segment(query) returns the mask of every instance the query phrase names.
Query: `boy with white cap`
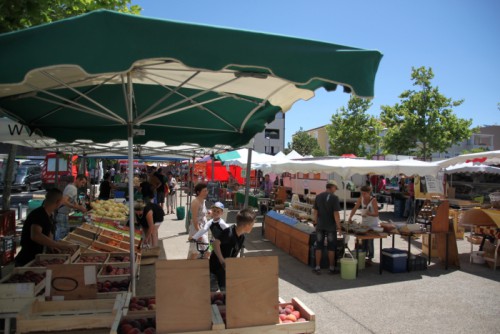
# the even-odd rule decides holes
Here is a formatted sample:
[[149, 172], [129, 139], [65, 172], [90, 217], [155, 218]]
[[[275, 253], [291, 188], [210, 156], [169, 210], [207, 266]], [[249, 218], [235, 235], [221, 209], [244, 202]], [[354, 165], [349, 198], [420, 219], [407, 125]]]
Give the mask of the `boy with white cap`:
[[222, 219], [222, 215], [224, 210], [224, 205], [220, 202], [215, 202], [211, 207], [212, 215], [212, 219], [207, 222], [202, 229], [201, 229], [191, 237], [194, 240], [196, 240], [206, 233], [210, 230], [214, 238], [218, 238], [218, 237], [222, 231], [230, 226]]

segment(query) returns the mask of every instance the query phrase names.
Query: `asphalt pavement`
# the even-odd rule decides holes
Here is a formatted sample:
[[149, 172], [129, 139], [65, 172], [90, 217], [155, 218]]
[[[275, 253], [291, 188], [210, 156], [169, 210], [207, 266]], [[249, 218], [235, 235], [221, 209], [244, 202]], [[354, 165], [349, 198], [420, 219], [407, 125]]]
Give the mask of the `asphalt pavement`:
[[[311, 268], [285, 253], [262, 237], [260, 221], [247, 238], [245, 256], [279, 256], [279, 295], [287, 301], [296, 296], [316, 313], [316, 333], [500, 333], [500, 269], [494, 271], [486, 265], [474, 264], [469, 263], [470, 245], [466, 240], [457, 240], [461, 268], [450, 267], [447, 271], [439, 260], [435, 259], [426, 270], [398, 273], [383, 272], [379, 275], [379, 242], [375, 241], [375, 257], [373, 266], [360, 270], [358, 277], [354, 280], [344, 280], [338, 275], [328, 275], [325, 271], [319, 276], [312, 273]], [[186, 259], [188, 250], [187, 235], [185, 229], [185, 220], [177, 220], [176, 215], [167, 215], [159, 230], [162, 248], [161, 259]], [[154, 265], [141, 266], [141, 276], [137, 285], [137, 295], [149, 295], [154, 293]], [[393, 208], [390, 204], [380, 214], [382, 220], [403, 221], [392, 213]], [[421, 239], [412, 240], [412, 253], [421, 254]], [[395, 240], [396, 248], [407, 249], [407, 241], [396, 235]], [[391, 247], [392, 242], [390, 238], [383, 240], [383, 247]], [[354, 241], [352, 237], [349, 243], [350, 249], [354, 249]]]

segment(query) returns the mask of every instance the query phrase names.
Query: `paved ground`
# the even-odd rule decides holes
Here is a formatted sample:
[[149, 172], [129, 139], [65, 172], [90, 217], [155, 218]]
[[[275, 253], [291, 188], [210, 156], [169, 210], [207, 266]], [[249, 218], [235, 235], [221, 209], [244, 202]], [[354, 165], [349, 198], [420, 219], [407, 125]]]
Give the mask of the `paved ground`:
[[[379, 276], [378, 263], [361, 271], [356, 280], [342, 280], [339, 275], [314, 275], [310, 268], [282, 251], [261, 237], [261, 224], [258, 223], [248, 238], [246, 256], [263, 256], [274, 255], [279, 257], [279, 293], [286, 301], [297, 296], [317, 314], [317, 333], [500, 333], [500, 270], [493, 271], [485, 265], [469, 264], [470, 245], [465, 241], [459, 239], [458, 244], [461, 264], [460, 268], [450, 268], [446, 271], [442, 264], [433, 262], [427, 270], [395, 274], [385, 271]], [[168, 215], [161, 226], [159, 235], [163, 242], [163, 250], [161, 258], [176, 259], [186, 259], [188, 247], [184, 221], [178, 221], [174, 215]], [[154, 293], [154, 265], [141, 266], [141, 276], [137, 288], [137, 295], [149, 295]], [[380, 214], [383, 220], [401, 221], [394, 217], [391, 206]], [[413, 240], [412, 245], [412, 253], [420, 254], [420, 240]], [[396, 248], [407, 249], [407, 242], [396, 236]], [[376, 262], [378, 262], [378, 242], [375, 242]], [[384, 247], [390, 247], [391, 240], [384, 240]], [[353, 239], [349, 246], [353, 250]]]

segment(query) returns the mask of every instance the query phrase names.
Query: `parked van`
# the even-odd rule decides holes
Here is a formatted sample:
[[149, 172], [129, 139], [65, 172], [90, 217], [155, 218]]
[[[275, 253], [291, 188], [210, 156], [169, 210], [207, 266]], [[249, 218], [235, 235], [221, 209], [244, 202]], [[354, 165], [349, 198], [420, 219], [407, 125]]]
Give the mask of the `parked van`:
[[59, 161], [58, 172], [58, 183], [66, 184], [72, 182], [76, 177], [79, 173], [78, 159], [78, 155], [59, 154], [58, 158], [56, 161], [56, 153], [48, 153], [45, 158], [45, 161], [42, 168], [42, 184], [43, 188], [47, 190], [52, 188], [55, 186], [56, 166], [56, 162]]
[[[30, 192], [36, 189], [42, 189], [42, 168], [38, 162], [32, 162], [28, 161], [20, 164], [14, 169], [14, 173], [12, 179], [11, 191], [28, 191]], [[5, 170], [5, 166], [3, 166], [0, 172], [0, 190], [3, 190], [4, 186]]]

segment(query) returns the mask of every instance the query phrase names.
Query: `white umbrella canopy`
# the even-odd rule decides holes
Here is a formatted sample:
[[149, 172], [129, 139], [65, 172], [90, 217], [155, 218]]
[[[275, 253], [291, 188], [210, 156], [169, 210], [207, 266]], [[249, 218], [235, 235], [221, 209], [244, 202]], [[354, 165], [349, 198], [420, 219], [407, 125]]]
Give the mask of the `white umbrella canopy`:
[[293, 150], [285, 156], [289, 159], [299, 159], [303, 158], [303, 156], [294, 150]]
[[442, 168], [444, 168], [461, 163], [464, 163], [469, 161], [476, 162], [487, 165], [500, 164], [500, 149], [495, 151], [490, 151], [468, 154], [461, 155], [445, 160], [437, 161], [437, 164]]
[[306, 161], [287, 161], [270, 164], [262, 167], [265, 172], [270, 172], [279, 173], [286, 172], [295, 173], [299, 172], [324, 173], [338, 173], [344, 180], [356, 174], [364, 174], [395, 175], [400, 174], [409, 175], [437, 175], [440, 168], [437, 164], [415, 160], [394, 161], [372, 160], [350, 159], [344, 159], [320, 160], [314, 161], [310, 160]]
[[481, 165], [475, 165], [471, 162], [467, 163], [464, 163], [458, 164], [445, 168], [444, 170], [446, 174], [470, 173], [478, 173], [499, 174], [500, 176], [500, 168], [487, 165], [479, 164]]

